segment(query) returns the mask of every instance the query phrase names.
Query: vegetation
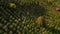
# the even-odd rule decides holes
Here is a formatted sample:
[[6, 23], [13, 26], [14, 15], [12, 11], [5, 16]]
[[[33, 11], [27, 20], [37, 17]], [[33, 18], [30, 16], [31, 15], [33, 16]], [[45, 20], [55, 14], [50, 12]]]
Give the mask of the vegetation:
[[60, 24], [59, 26], [60, 22], [60, 11], [56, 11], [55, 9], [56, 7], [60, 7], [60, 0], [0, 0], [0, 34], [60, 34]]

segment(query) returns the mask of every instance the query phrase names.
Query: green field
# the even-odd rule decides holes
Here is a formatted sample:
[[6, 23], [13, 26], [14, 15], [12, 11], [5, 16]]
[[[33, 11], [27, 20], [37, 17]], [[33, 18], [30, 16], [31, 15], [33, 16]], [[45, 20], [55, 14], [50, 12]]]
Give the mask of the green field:
[[57, 12], [56, 7], [59, 7], [60, 9], [60, 0], [0, 0], [0, 34], [60, 34], [60, 11], [58, 11]]

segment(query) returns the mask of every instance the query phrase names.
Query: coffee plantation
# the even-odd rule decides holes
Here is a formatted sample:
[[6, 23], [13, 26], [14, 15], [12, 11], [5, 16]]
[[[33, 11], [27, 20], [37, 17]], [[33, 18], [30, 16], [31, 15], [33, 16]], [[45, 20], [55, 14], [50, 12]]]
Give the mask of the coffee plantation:
[[60, 12], [55, 10], [56, 6], [57, 7], [60, 7], [59, 4], [60, 6], [59, 2], [60, 4], [60, 1], [58, 0], [0, 0], [0, 34], [60, 34], [60, 24], [59, 26], [60, 22]]

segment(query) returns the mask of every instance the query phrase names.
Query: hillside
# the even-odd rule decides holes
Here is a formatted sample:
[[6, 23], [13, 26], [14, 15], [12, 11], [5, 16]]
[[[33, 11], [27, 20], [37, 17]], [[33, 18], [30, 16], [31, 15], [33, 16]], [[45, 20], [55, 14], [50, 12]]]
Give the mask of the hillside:
[[60, 11], [59, 11], [55, 9], [59, 7], [60, 9], [60, 0], [0, 0], [0, 34], [60, 34]]

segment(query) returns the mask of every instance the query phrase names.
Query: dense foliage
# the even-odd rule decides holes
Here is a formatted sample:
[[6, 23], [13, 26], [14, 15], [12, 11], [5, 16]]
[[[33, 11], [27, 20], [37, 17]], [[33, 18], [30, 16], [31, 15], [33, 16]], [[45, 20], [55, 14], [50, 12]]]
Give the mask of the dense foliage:
[[[60, 3], [59, 5], [60, 1], [58, 0], [0, 0], [0, 34], [59, 34], [60, 32], [60, 24], [59, 26], [60, 22], [60, 12], [55, 10], [56, 7], [60, 7]], [[42, 19], [43, 17], [43, 21]], [[37, 24], [36, 22], [37, 20]]]

